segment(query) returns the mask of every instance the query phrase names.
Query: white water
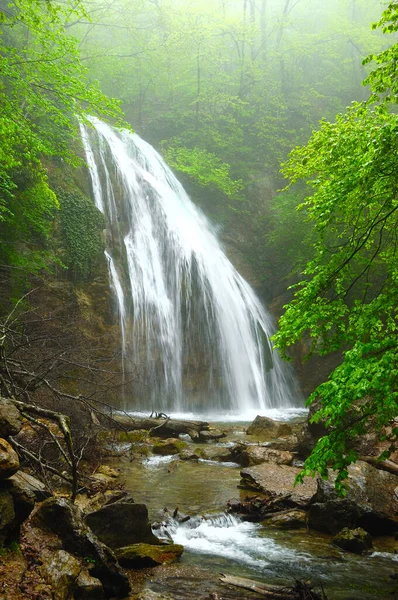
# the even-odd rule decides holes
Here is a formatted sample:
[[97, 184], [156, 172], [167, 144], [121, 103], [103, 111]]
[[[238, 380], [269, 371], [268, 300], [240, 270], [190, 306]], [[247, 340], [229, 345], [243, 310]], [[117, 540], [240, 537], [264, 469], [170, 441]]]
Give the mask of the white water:
[[278, 561], [291, 562], [298, 560], [305, 561], [310, 560], [310, 555], [287, 548], [279, 544], [270, 537], [259, 537], [260, 525], [242, 521], [229, 514], [224, 513], [217, 515], [202, 517], [194, 517], [182, 524], [170, 517], [167, 522], [160, 530], [156, 530], [155, 534], [167, 538], [172, 538], [173, 542], [184, 546], [185, 550], [192, 553], [205, 554], [222, 557], [232, 561], [261, 571]]
[[127, 131], [118, 131], [96, 119], [91, 119], [92, 128], [81, 125], [82, 138], [90, 171], [95, 202], [107, 219], [106, 242], [110, 281], [117, 306], [121, 329], [123, 354], [137, 365], [146, 385], [140, 391], [136, 386], [124, 408], [186, 413], [252, 414], [271, 409], [284, 409], [300, 404], [300, 398], [289, 371], [272, 349], [269, 339], [273, 331], [272, 320], [250, 287], [228, 260], [208, 220], [191, 201], [178, 181], [157, 152], [138, 136]]

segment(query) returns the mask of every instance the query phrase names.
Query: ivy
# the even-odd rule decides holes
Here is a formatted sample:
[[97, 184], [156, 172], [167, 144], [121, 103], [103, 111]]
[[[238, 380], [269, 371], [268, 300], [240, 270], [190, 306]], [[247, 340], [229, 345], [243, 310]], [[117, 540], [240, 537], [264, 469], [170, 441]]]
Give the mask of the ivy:
[[101, 233], [105, 226], [104, 216], [95, 206], [89, 198], [77, 192], [70, 192], [58, 189], [57, 194], [60, 204], [60, 213], [61, 233], [65, 250], [65, 256], [62, 256], [62, 260], [68, 268], [73, 278], [80, 280], [86, 280], [93, 276], [103, 252], [103, 242], [101, 238]]

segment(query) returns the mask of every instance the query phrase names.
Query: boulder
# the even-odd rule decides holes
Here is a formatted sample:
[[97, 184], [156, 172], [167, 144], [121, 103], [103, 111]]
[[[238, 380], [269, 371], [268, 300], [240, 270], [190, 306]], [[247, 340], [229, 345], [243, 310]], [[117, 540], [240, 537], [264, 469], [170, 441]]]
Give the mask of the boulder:
[[273, 439], [292, 435], [293, 431], [292, 427], [287, 423], [281, 423], [267, 417], [260, 416], [258, 415], [248, 428], [246, 433], [255, 437], [259, 441], [268, 441]]
[[199, 442], [205, 442], [218, 440], [224, 437], [226, 437], [226, 433], [213, 429], [211, 429], [207, 431], [200, 431], [199, 434]]
[[49, 498], [38, 507], [32, 519], [32, 525], [42, 528], [47, 528], [53, 532], [61, 539], [64, 549], [74, 553], [85, 559], [90, 558], [93, 566], [91, 574], [101, 581], [106, 597], [111, 596], [124, 597], [130, 592], [130, 586], [127, 578], [120, 568], [114, 555], [111, 550], [99, 541], [82, 519], [81, 511], [66, 498]]
[[314, 500], [317, 490], [316, 480], [307, 478], [304, 483], [294, 486], [295, 477], [300, 473], [300, 469], [285, 465], [278, 465], [271, 463], [264, 463], [241, 471], [241, 482], [240, 487], [263, 493], [267, 498], [270, 510], [279, 510], [292, 507], [307, 508]]
[[332, 538], [332, 543], [335, 545], [346, 551], [358, 554], [362, 554], [372, 548], [372, 538], [366, 531], [361, 528], [351, 529], [345, 528]]
[[64, 550], [58, 550], [56, 551], [44, 550], [41, 555], [42, 564], [40, 567], [41, 574], [53, 590], [53, 596], [54, 600], [73, 600], [73, 594], [76, 580], [81, 570], [80, 562], [73, 556]]
[[279, 450], [288, 451], [288, 452], [297, 453], [298, 449], [298, 438], [296, 434], [292, 434], [283, 438], [280, 438], [267, 443], [268, 448]]
[[143, 504], [129, 503], [122, 501], [107, 505], [94, 512], [87, 514], [85, 518], [85, 522], [102, 542], [111, 548], [118, 548], [136, 543], [159, 544], [159, 539], [153, 535], [148, 519], [148, 514], [147, 507]]
[[361, 527], [372, 535], [392, 534], [398, 530], [398, 499], [396, 492], [398, 485], [398, 476], [375, 468], [366, 462], [359, 461], [348, 468], [347, 493], [346, 497], [342, 498], [338, 496], [334, 488], [335, 474], [331, 473], [329, 481], [318, 479], [318, 489], [314, 504], [310, 507], [309, 518], [309, 527], [334, 534], [346, 527], [352, 528]]
[[194, 449], [194, 453], [198, 455], [200, 459], [206, 460], [210, 460], [218, 462], [229, 462], [233, 461], [231, 452], [231, 448], [227, 447], [210, 445], [205, 445]]
[[264, 524], [268, 526], [273, 526], [282, 529], [299, 529], [307, 527], [307, 516], [305, 511], [294, 509], [295, 510], [284, 511], [274, 514], [267, 518]]
[[21, 473], [20, 471], [4, 482], [5, 487], [9, 492], [13, 498], [15, 515], [19, 524], [26, 520], [34, 508], [36, 499], [35, 494], [29, 486], [25, 486], [23, 480], [17, 476]]
[[358, 506], [353, 502], [345, 497], [340, 499], [335, 499], [322, 503], [313, 503], [310, 507], [308, 517], [308, 527], [315, 530], [335, 534], [343, 528], [354, 528], [357, 524], [361, 516], [361, 512]]
[[9, 491], [5, 489], [0, 489], [0, 547], [9, 540], [13, 533], [15, 529], [16, 525], [16, 517], [14, 507], [14, 503], [13, 498]]
[[3, 480], [11, 476], [18, 471], [19, 467], [19, 459], [17, 454], [10, 444], [4, 439], [0, 437], [0, 480]]
[[256, 465], [266, 462], [272, 462], [276, 464], [282, 464], [289, 465], [295, 457], [291, 452], [270, 448], [267, 446], [259, 446], [255, 445], [248, 446], [238, 445], [231, 449], [231, 454], [235, 461], [245, 467]]
[[101, 583], [99, 579], [95, 578], [90, 575], [85, 571], [81, 571], [75, 583], [74, 600], [103, 600], [104, 596], [104, 591]]
[[7, 438], [18, 434], [22, 427], [22, 417], [19, 411], [11, 400], [0, 396], [0, 438]]
[[7, 484], [11, 484], [13, 489], [18, 490], [28, 496], [33, 496], [36, 501], [41, 501], [46, 499], [50, 497], [51, 493], [46, 487], [43, 483], [34, 477], [20, 470], [13, 475], [7, 480]]
[[175, 438], [169, 438], [164, 440], [160, 440], [155, 443], [152, 449], [153, 454], [163, 456], [174, 455], [178, 454], [188, 446], [188, 444], [182, 440]]
[[115, 552], [117, 558], [122, 566], [130, 568], [143, 568], [157, 566], [163, 564], [174, 562], [179, 559], [185, 549], [182, 545], [174, 544], [163, 544], [159, 545], [141, 544], [135, 544], [126, 547], [120, 548]]

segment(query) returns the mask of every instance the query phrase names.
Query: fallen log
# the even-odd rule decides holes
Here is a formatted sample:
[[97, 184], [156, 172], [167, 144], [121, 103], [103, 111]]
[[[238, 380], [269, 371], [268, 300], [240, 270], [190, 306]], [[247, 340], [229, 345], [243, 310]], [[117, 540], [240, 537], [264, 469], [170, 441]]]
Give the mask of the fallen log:
[[291, 586], [284, 586], [268, 584], [245, 578], [222, 574], [220, 580], [222, 583], [249, 590], [257, 594], [270, 600], [327, 600], [323, 590], [321, 595], [314, 591], [310, 581], [306, 582], [298, 580]]
[[164, 437], [178, 436], [180, 434], [188, 434], [194, 440], [198, 439], [201, 431], [209, 431], [210, 427], [208, 422], [200, 421], [192, 421], [178, 420], [166, 417], [164, 418], [151, 418], [131, 416], [127, 414], [116, 413], [112, 415], [114, 420], [121, 425], [124, 430], [136, 430], [143, 429], [149, 431], [150, 435]]
[[389, 472], [395, 475], [398, 475], [398, 465], [396, 462], [389, 460], [379, 461], [377, 457], [371, 456], [360, 456], [360, 460], [367, 462], [376, 468], [382, 470]]
[[271, 600], [298, 600], [299, 597], [291, 587], [286, 587], [268, 584], [241, 577], [222, 574], [220, 580], [222, 583], [249, 590]]

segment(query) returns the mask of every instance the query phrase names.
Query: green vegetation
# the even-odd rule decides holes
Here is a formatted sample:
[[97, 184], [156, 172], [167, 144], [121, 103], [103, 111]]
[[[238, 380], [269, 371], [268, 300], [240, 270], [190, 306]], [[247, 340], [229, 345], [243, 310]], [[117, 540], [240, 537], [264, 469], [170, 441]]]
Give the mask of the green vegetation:
[[[347, 466], [359, 457], [353, 448], [356, 438], [370, 430], [382, 435], [383, 428], [398, 414], [398, 354], [397, 331], [398, 283], [398, 184], [397, 180], [398, 116], [391, 105], [397, 101], [396, 75], [395, 70], [398, 57], [398, 43], [374, 59], [380, 66], [367, 79], [374, 93], [369, 102], [354, 104], [333, 123], [324, 121], [305, 147], [294, 149], [284, 170], [293, 185], [298, 179], [305, 179], [313, 190], [301, 205], [314, 225], [316, 236], [313, 256], [303, 271], [305, 278], [296, 285], [295, 297], [286, 310], [275, 338], [276, 345], [285, 350], [304, 336], [311, 340], [308, 356], [313, 353], [326, 354], [339, 349], [343, 354], [343, 360], [326, 382], [320, 385], [309, 398], [309, 403], [320, 397], [321, 407], [312, 419], [316, 422], [323, 419], [332, 432], [320, 440], [306, 463], [301, 476], [319, 473], [326, 478], [329, 465], [338, 471], [337, 486], [342, 489], [342, 481], [347, 475]], [[385, 12], [379, 25], [388, 31], [398, 30], [398, 3], [393, 2]], [[398, 427], [393, 428], [387, 437], [392, 445], [379, 458], [386, 459], [394, 449], [398, 434]]]
[[[149, 141], [162, 149], [170, 163], [182, 176], [255, 269], [257, 277], [266, 281], [269, 295], [295, 281], [295, 297], [287, 308], [275, 341], [284, 353], [301, 339], [309, 340], [308, 356], [339, 351], [344, 356], [340, 365], [309, 399], [321, 398], [322, 406], [314, 418], [325, 420], [332, 433], [320, 441], [302, 473], [325, 475], [330, 463], [339, 473], [339, 486], [356, 454], [352, 442], [371, 427], [378, 432], [397, 414], [397, 187], [397, 44], [387, 45], [387, 35], [398, 31], [398, 2], [390, 2], [373, 30], [368, 23], [380, 17], [375, 0], [213, 0], [95, 0], [89, 3], [28, 0], [0, 1], [0, 270], [11, 271], [15, 295], [33, 274], [61, 261], [76, 280], [93, 277], [101, 250], [102, 215], [64, 176], [62, 187], [55, 193], [49, 182], [58, 179], [49, 175], [80, 164], [77, 119], [92, 114], [121, 123], [120, 104], [104, 95], [119, 96], [128, 121]], [[281, 162], [291, 185], [282, 194]], [[391, 449], [398, 433], [396, 429], [391, 432]]]
[[84, 18], [85, 13], [81, 3], [37, 2], [33, 0], [16, 0], [9, 2], [0, 2], [0, 174], [0, 260], [3, 265], [21, 269], [27, 274], [49, 265], [52, 258], [46, 247], [58, 201], [50, 188], [43, 160], [47, 157], [77, 165], [79, 161], [72, 143], [77, 134], [76, 116], [82, 116], [86, 111], [109, 117], [121, 118], [118, 104], [102, 94], [96, 82], [90, 82], [80, 59], [77, 40], [67, 34], [66, 25], [68, 20]]
[[76, 192], [58, 190], [57, 195], [60, 202], [60, 219], [63, 239], [66, 255], [63, 260], [75, 279], [86, 279], [92, 276], [103, 252], [103, 244], [100, 235], [105, 226], [105, 221], [103, 216], [90, 199]]

